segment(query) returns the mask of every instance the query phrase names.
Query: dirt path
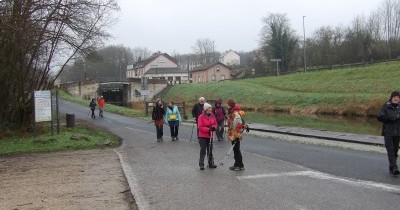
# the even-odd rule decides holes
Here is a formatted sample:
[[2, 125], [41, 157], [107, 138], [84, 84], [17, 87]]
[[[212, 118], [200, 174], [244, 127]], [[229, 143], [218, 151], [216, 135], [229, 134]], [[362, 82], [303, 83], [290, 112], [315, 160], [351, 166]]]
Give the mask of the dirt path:
[[105, 149], [103, 150], [96, 150], [34, 154], [23, 155], [4, 157], [0, 157], [0, 209], [137, 209], [121, 167], [117, 154], [112, 149]]

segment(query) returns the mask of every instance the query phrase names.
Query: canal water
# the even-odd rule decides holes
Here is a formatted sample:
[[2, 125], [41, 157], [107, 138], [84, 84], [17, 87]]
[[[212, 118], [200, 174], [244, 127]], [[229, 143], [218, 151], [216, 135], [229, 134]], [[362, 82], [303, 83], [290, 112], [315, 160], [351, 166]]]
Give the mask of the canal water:
[[270, 113], [250, 112], [246, 112], [246, 116], [245, 119], [247, 123], [260, 123], [264, 124], [280, 126], [297, 127], [310, 128], [329, 131], [352, 133], [361, 134], [378, 135], [378, 137], [381, 133], [382, 124], [375, 118], [348, 117], [342, 116], [320, 115], [310, 115], [283, 113]]

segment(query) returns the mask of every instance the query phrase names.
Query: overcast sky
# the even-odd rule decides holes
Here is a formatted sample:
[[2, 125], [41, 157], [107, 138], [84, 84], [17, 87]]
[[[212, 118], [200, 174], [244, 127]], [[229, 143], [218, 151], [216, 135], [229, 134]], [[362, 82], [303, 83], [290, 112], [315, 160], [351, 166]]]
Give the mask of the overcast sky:
[[230, 49], [237, 51], [250, 51], [258, 48], [259, 33], [262, 27], [261, 19], [269, 13], [286, 13], [290, 21], [292, 27], [301, 38], [303, 37], [303, 16], [305, 16], [305, 25], [306, 37], [311, 36], [315, 29], [322, 26], [336, 26], [341, 25], [348, 26], [356, 15], [368, 15], [373, 11], [377, 9], [384, 0], [255, 0], [118, 0], [121, 10], [119, 14], [119, 21], [110, 30], [114, 38], [105, 44], [121, 44], [127, 47], [146, 47], [153, 52], [159, 51], [171, 54], [177, 54], [192, 53], [192, 47], [198, 38], [208, 38], [215, 41], [216, 51], [223, 52]]

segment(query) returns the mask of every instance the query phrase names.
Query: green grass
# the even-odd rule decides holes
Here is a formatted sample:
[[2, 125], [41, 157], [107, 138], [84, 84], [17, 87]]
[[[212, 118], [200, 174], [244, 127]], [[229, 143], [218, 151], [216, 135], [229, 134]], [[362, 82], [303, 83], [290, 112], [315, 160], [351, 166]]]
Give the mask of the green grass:
[[165, 100], [171, 99], [177, 101], [194, 101], [197, 96], [203, 96], [207, 99], [211, 99], [222, 98], [225, 102], [232, 97], [239, 104], [247, 108], [263, 108], [269, 110], [282, 110], [287, 111], [295, 109], [304, 110], [312, 108], [318, 108], [318, 113], [343, 114], [367, 116], [376, 113], [393, 90], [399, 89], [399, 83], [397, 78], [400, 78], [400, 62], [391, 62], [387, 64], [384, 63], [355, 68], [332, 70], [327, 70], [315, 72], [297, 73], [289, 75], [277, 77], [267, 77], [210, 83], [176, 85], [169, 90], [164, 97]]
[[[127, 108], [106, 103], [105, 108], [106, 111], [109, 112], [118, 114], [130, 117], [144, 117], [145, 115], [145, 113], [143, 109], [138, 110], [138, 109]], [[75, 97], [63, 91], [60, 91], [60, 98], [65, 100], [80, 104], [84, 106], [89, 106], [90, 101]]]
[[[51, 135], [50, 129], [40, 129], [39, 134], [34, 138], [32, 132], [8, 131], [8, 137], [0, 139], [0, 155], [6, 155], [41, 152], [67, 151], [102, 148], [106, 146], [114, 147], [119, 145], [119, 140], [117, 137], [99, 129], [89, 127], [81, 125], [78, 125], [74, 128], [66, 128], [62, 127], [60, 134]], [[73, 136], [77, 138], [74, 141]], [[108, 145], [105, 145], [106, 141]]]

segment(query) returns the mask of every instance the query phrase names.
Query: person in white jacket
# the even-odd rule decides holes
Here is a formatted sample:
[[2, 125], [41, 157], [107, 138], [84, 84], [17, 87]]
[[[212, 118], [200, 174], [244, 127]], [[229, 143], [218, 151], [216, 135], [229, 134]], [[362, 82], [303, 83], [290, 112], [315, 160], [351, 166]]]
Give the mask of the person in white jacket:
[[165, 123], [169, 125], [170, 126], [170, 130], [172, 141], [179, 140], [178, 135], [179, 125], [180, 125], [182, 121], [180, 113], [178, 108], [174, 103], [172, 100], [170, 100], [167, 107], [165, 111], [166, 113], [165, 119]]

